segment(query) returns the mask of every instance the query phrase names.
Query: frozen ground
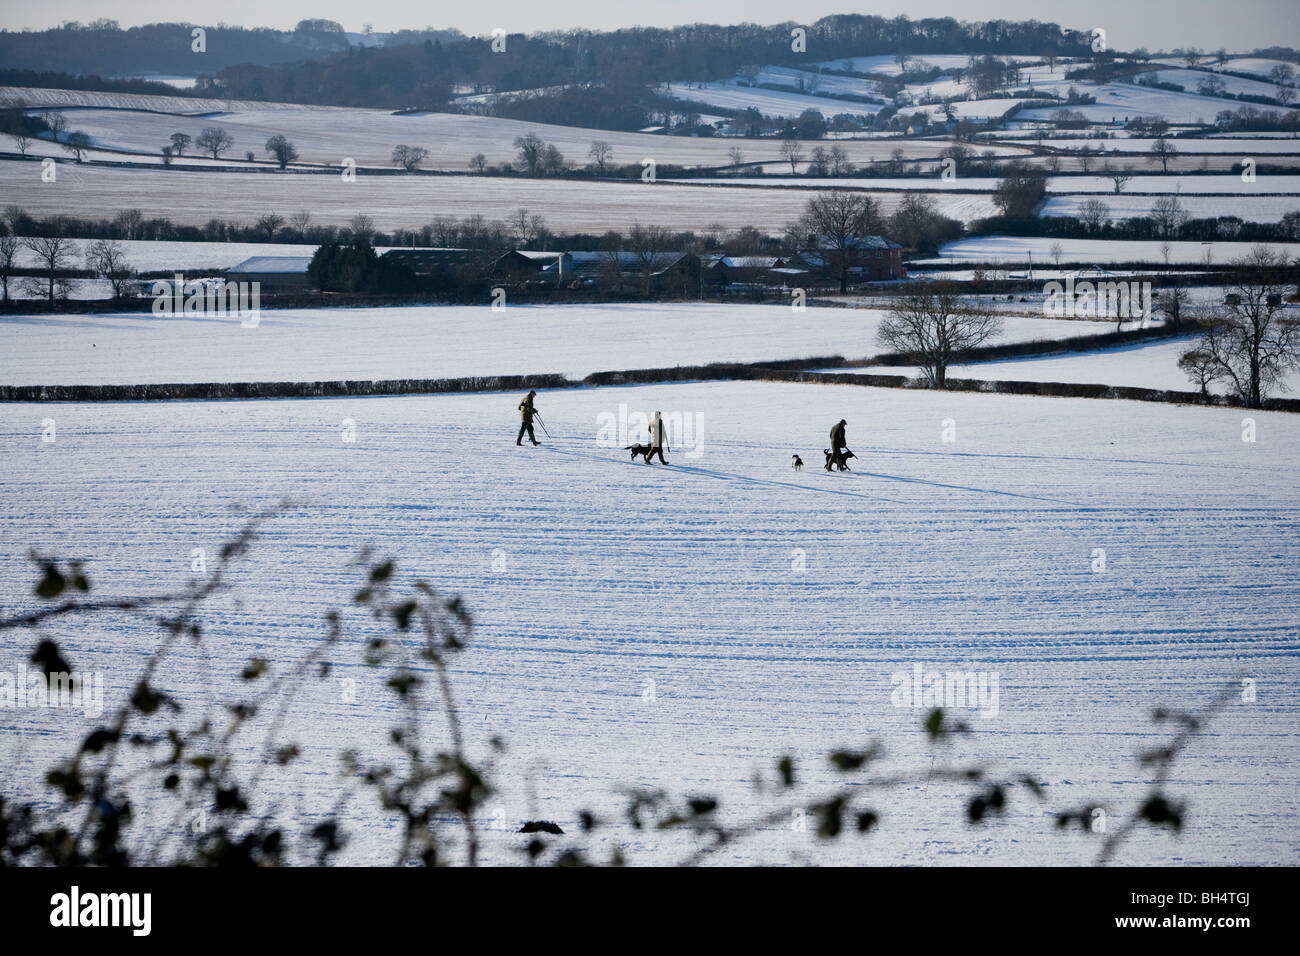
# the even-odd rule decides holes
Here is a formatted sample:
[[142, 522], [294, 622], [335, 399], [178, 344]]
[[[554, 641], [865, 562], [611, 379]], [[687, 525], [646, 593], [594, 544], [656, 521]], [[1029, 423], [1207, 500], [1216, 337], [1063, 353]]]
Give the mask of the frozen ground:
[[[876, 310], [813, 308], [798, 314], [788, 306], [711, 304], [563, 306], [510, 306], [498, 313], [485, 306], [466, 306], [262, 311], [257, 328], [243, 328], [238, 318], [164, 317], [150, 314], [0, 316], [0, 382], [7, 384], [74, 384], [423, 378], [552, 372], [581, 377], [594, 371], [839, 355], [852, 359], [877, 353], [874, 334], [883, 313]], [[1086, 335], [1107, 331], [1109, 323], [1014, 316], [1005, 321], [1006, 341]]]
[[[510, 744], [496, 771], [503, 789], [483, 821], [486, 857], [518, 860], [520, 820], [556, 819], [574, 841], [579, 807], [615, 822], [598, 851], [620, 843], [634, 862], [676, 861], [696, 845], [687, 836], [622, 826], [618, 784], [660, 785], [677, 794], [721, 793], [726, 819], [745, 822], [772, 806], [745, 782], [788, 752], [814, 794], [827, 779], [821, 753], [883, 737], [890, 769], [913, 770], [921, 780], [873, 800], [883, 824], [870, 838], [829, 845], [780, 823], [718, 854], [719, 862], [1062, 865], [1090, 861], [1096, 838], [1057, 830], [1051, 812], [1104, 801], [1114, 822], [1143, 798], [1147, 775], [1135, 758], [1164, 739], [1147, 720], [1152, 708], [1201, 706], [1222, 682], [1256, 679], [1258, 699], [1233, 702], [1177, 764], [1169, 789], [1191, 805], [1181, 836], [1141, 831], [1120, 858], [1138, 864], [1297, 864], [1298, 786], [1300, 511], [1296, 504], [1300, 417], [1256, 412], [1257, 441], [1242, 442], [1241, 411], [1099, 401], [754, 383], [714, 383], [541, 394], [538, 404], [555, 439], [534, 450], [513, 447], [516, 394], [303, 401], [0, 406], [1, 593], [8, 613], [32, 601], [28, 549], [81, 558], [105, 595], [178, 587], [190, 577], [192, 548], [214, 549], [241, 523], [230, 507], [267, 505], [288, 493], [303, 504], [276, 522], [233, 580], [242, 601], [223, 599], [204, 612], [205, 651], [180, 646], [153, 682], [202, 712], [249, 693], [231, 674], [259, 655], [280, 675], [321, 635], [325, 607], [346, 607], [357, 579], [342, 566], [367, 541], [469, 604], [478, 631], [454, 672], [473, 756], [497, 733]], [[340, 797], [339, 754], [350, 747], [374, 758], [397, 712], [375, 673], [356, 664], [373, 624], [348, 611], [330, 680], [305, 682], [278, 738], [303, 745], [301, 762], [268, 770], [257, 792], [295, 832], [308, 830]], [[998, 672], [998, 715], [959, 712], [974, 734], [945, 750], [916, 733], [923, 712], [891, 705], [891, 674], [914, 666]], [[110, 708], [127, 693], [158, 633], [144, 618], [104, 616], [84, 628], [51, 628], [75, 668], [103, 673]], [[595, 444], [597, 415], [629, 410], [698, 413], [699, 457], [675, 450], [670, 468], [628, 464], [623, 451]], [[1048, 785], [1043, 806], [1018, 795], [1007, 818], [972, 829], [957, 790], [924, 776], [950, 759], [987, 761], [1006, 773], [1031, 773]], [[93, 725], [77, 711], [0, 710], [6, 795]], [[349, 862], [386, 861], [396, 823], [360, 796], [345, 806]], [[843, 415], [857, 459], [854, 473], [830, 476], [815, 465], [829, 425]], [[148, 790], [134, 806], [135, 826], [155, 834], [175, 821]], [[13, 672], [38, 635], [0, 634], [0, 662]], [[252, 722], [240, 768], [255, 760], [269, 713]], [[429, 710], [428, 746], [442, 745], [443, 723]], [[41, 443], [42, 419], [57, 422], [57, 441]], [[355, 443], [341, 442], [342, 420], [355, 422]], [[956, 442], [941, 442], [945, 419], [952, 419]], [[792, 450], [811, 467], [791, 472]]]

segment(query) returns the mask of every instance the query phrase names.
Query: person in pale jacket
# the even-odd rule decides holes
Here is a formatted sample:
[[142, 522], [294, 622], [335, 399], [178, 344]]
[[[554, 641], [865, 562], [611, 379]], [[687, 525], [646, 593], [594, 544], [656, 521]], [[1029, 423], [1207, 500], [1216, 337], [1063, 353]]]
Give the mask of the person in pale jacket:
[[654, 417], [649, 426], [651, 451], [646, 458], [647, 464], [657, 454], [662, 464], [668, 464], [664, 457], [664, 451], [666, 447], [666, 438], [665, 427], [661, 417], [661, 412], [656, 411]]

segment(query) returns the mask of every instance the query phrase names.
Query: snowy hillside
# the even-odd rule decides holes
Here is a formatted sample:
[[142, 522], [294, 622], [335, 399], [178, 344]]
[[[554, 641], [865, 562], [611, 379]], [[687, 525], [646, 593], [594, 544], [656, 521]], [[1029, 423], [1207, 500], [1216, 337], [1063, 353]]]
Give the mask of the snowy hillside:
[[[1138, 755], [1165, 737], [1147, 721], [1152, 707], [1196, 708], [1224, 681], [1258, 677], [1258, 702], [1231, 706], [1179, 762], [1175, 784], [1193, 806], [1180, 838], [1144, 828], [1122, 854], [1131, 864], [1294, 864], [1297, 780], [1296, 605], [1300, 597], [1296, 416], [1255, 412], [1260, 440], [1242, 443], [1240, 410], [839, 387], [714, 383], [541, 394], [538, 405], [554, 438], [538, 449], [513, 447], [516, 394], [262, 402], [0, 406], [0, 443], [9, 466], [0, 490], [7, 535], [24, 546], [0, 552], [0, 582], [9, 594], [31, 586], [25, 548], [86, 558], [91, 575], [127, 592], [187, 580], [193, 547], [213, 548], [240, 523], [229, 509], [294, 497], [302, 506], [276, 522], [235, 582], [243, 602], [214, 604], [206, 655], [181, 645], [155, 680], [186, 703], [207, 701], [253, 655], [280, 674], [321, 631], [323, 606], [347, 606], [355, 583], [342, 564], [366, 541], [466, 601], [478, 623], [472, 649], [454, 669], [472, 754], [485, 754], [491, 734], [510, 744], [497, 769], [504, 788], [482, 822], [486, 858], [505, 861], [517, 843], [505, 822], [545, 817], [574, 832], [579, 807], [620, 822], [620, 783], [722, 795], [728, 820], [748, 820], [769, 805], [747, 786], [753, 772], [792, 752], [811, 786], [827, 781], [823, 752], [885, 738], [890, 769], [974, 759], [1045, 782], [1046, 803], [1016, 802], [1007, 818], [974, 830], [964, 822], [958, 789], [940, 782], [883, 793], [877, 805], [885, 824], [868, 842], [823, 843], [781, 821], [718, 855], [717, 862], [1076, 864], [1090, 861], [1096, 841], [1059, 832], [1051, 813], [1095, 799], [1125, 811], [1146, 792]], [[309, 825], [332, 805], [341, 749], [374, 752], [393, 716], [391, 700], [348, 648], [327, 681], [305, 683], [282, 733], [304, 744], [302, 759], [265, 775], [260, 794]], [[938, 749], [919, 732], [921, 711], [892, 706], [890, 674], [913, 667], [996, 670], [1002, 683], [997, 715], [961, 710], [974, 735]], [[698, 448], [674, 448], [671, 468], [629, 464], [624, 451], [595, 443], [598, 416], [621, 408], [699, 413]], [[80, 666], [105, 672], [108, 707], [130, 692], [151, 623], [108, 616], [60, 638]], [[7, 773], [43, 768], [48, 747], [81, 730], [82, 717], [35, 708], [6, 718], [27, 743]], [[672, 862], [696, 847], [683, 831], [634, 832], [619, 822], [609, 833], [635, 862]], [[378, 862], [383, 835], [368, 797], [348, 803], [346, 862]], [[815, 465], [831, 422], [843, 416], [858, 459], [852, 474], [827, 474]], [[168, 821], [148, 794], [134, 817], [150, 833]], [[0, 657], [14, 661], [28, 649], [12, 632], [0, 638]], [[41, 418], [57, 420], [58, 442], [39, 443]], [[366, 618], [345, 611], [351, 633], [366, 634]], [[788, 465], [793, 450], [813, 465], [798, 475]], [[355, 422], [355, 443], [339, 441], [343, 420]], [[954, 420], [956, 442], [941, 442], [944, 419]], [[341, 678], [356, 681], [351, 702], [339, 692]]]

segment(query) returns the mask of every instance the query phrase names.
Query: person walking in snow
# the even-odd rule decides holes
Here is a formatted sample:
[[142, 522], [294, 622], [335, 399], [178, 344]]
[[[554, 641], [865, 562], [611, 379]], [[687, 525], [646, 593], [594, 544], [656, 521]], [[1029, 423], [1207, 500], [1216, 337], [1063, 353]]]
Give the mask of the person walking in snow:
[[519, 447], [526, 432], [535, 447], [540, 444], [535, 438], [533, 420], [537, 413], [534, 404], [536, 390], [531, 390], [520, 403], [518, 407], [521, 414], [521, 424], [516, 443]]
[[833, 426], [830, 432], [830, 438], [832, 454], [831, 461], [827, 463], [826, 470], [830, 471], [832, 462], [841, 471], [845, 470], [845, 460], [842, 453], [847, 449], [846, 432], [846, 420], [842, 419]]
[[663, 456], [666, 445], [665, 427], [661, 417], [661, 412], [656, 411], [654, 417], [649, 426], [651, 451], [646, 457], [647, 464], [657, 454], [661, 463], [667, 465], [668, 463]]

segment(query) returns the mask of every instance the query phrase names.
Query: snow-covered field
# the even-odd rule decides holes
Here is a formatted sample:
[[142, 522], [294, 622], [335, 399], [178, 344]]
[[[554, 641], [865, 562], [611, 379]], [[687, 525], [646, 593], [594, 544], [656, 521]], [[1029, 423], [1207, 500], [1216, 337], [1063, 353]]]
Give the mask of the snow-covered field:
[[[377, 673], [358, 663], [375, 623], [348, 606], [358, 578], [342, 566], [366, 542], [444, 590], [462, 594], [478, 625], [470, 650], [453, 667], [471, 756], [484, 757], [493, 734], [509, 744], [495, 771], [502, 788], [482, 823], [486, 859], [518, 859], [521, 820], [555, 819], [575, 841], [580, 807], [612, 822], [599, 855], [621, 843], [632, 862], [672, 862], [697, 846], [686, 833], [627, 829], [618, 785], [661, 785], [677, 795], [721, 794], [724, 820], [743, 823], [774, 806], [747, 782], [787, 753], [814, 794], [827, 782], [826, 751], [883, 737], [889, 754], [880, 772], [910, 769], [921, 779], [873, 800], [882, 826], [867, 839], [830, 844], [782, 822], [718, 853], [717, 862], [1058, 865], [1089, 862], [1097, 838], [1058, 830], [1052, 812], [1103, 802], [1115, 821], [1143, 800], [1149, 774], [1136, 760], [1169, 732], [1148, 722], [1153, 708], [1197, 708], [1224, 682], [1257, 681], [1257, 698], [1233, 701], [1176, 765], [1169, 789], [1191, 805], [1181, 836], [1140, 830], [1120, 858], [1133, 864], [1296, 864], [1300, 858], [1293, 822], [1300, 808], [1298, 636], [1300, 417], [1256, 412], [1257, 442], [1241, 441], [1241, 411], [1116, 402], [759, 383], [709, 383], [541, 394], [538, 405], [554, 437], [540, 448], [515, 449], [516, 394], [301, 401], [0, 406], [0, 502], [6, 545], [0, 552], [0, 590], [17, 610], [34, 579], [27, 551], [81, 557], [104, 595], [177, 588], [191, 577], [192, 549], [215, 550], [241, 523], [231, 506], [263, 506], [288, 495], [302, 504], [274, 523], [232, 580], [238, 591], [205, 610], [203, 650], [181, 643], [151, 683], [199, 710], [249, 693], [235, 675], [255, 655], [281, 675], [324, 633], [324, 609], [341, 606], [346, 634], [328, 680], [304, 682], [278, 739], [302, 745], [301, 761], [265, 772], [257, 797], [297, 832], [309, 829], [343, 793], [338, 757], [349, 748], [375, 758], [399, 712]], [[959, 710], [974, 733], [944, 748], [918, 733], [923, 711], [893, 706], [891, 674], [912, 669], [997, 671], [1001, 688], [997, 716]], [[127, 696], [158, 631], [144, 616], [108, 616], [56, 634], [74, 667], [103, 673], [107, 707]], [[596, 445], [597, 416], [620, 408], [699, 414], [699, 457], [674, 450], [670, 468], [629, 464], [622, 450]], [[5, 780], [30, 779], [93, 724], [80, 711], [3, 710]], [[1030, 773], [1047, 785], [1044, 804], [1017, 795], [1006, 818], [971, 828], [958, 789], [924, 777], [947, 762], [982, 761], [1007, 774]], [[347, 862], [383, 862], [393, 843], [390, 821], [364, 794], [346, 802]], [[831, 476], [815, 465], [830, 424], [843, 416], [857, 459], [853, 473]], [[150, 790], [133, 807], [134, 827], [155, 833], [174, 819]], [[35, 634], [4, 633], [0, 659], [11, 672], [28, 656]], [[257, 761], [270, 709], [252, 721], [238, 767]], [[441, 745], [443, 723], [429, 715], [428, 746]], [[57, 441], [40, 441], [45, 417], [57, 422]], [[339, 440], [342, 420], [355, 422], [355, 443]], [[791, 472], [790, 452], [801, 451], [810, 468]], [[949, 418], [957, 441], [940, 440]]]
[[[1073, 382], [1187, 391], [1196, 391], [1198, 387], [1177, 366], [1179, 357], [1196, 343], [1196, 336], [1157, 341], [1097, 352], [1043, 356], [975, 363], [953, 367], [951, 374], [955, 377], [1013, 381]], [[1300, 386], [1300, 373], [1289, 375], [1286, 383], [1290, 391], [1278, 393], [1293, 397]], [[1230, 390], [1220, 383], [1209, 390], [1222, 393]]]
[[[1201, 96], [1193, 92], [1180, 93], [1126, 83], [1095, 84], [1062, 80], [1056, 83], [1039, 85], [1063, 94], [1073, 85], [1096, 98], [1094, 105], [1061, 104], [1072, 112], [1081, 114], [1090, 121], [1100, 123], [1123, 122], [1140, 117], [1161, 117], [1171, 123], [1190, 123], [1213, 122], [1217, 113], [1224, 110], [1237, 110], [1244, 104], [1240, 101], [1217, 97]], [[1024, 110], [1016, 116], [1020, 120], [1050, 119], [1059, 107]]]
[[[596, 371], [841, 355], [853, 359], [878, 353], [874, 335], [883, 313], [875, 310], [814, 308], [799, 313], [786, 306], [695, 304], [609, 304], [597, 306], [512, 306], [495, 313], [486, 302], [482, 307], [464, 306], [263, 311], [256, 328], [243, 328], [237, 318], [164, 317], [145, 314], [0, 316], [0, 382], [7, 384], [73, 384], [429, 378], [500, 374], [560, 373], [579, 378]], [[1006, 319], [1003, 341], [1064, 338], [1108, 331], [1109, 323], [1016, 316]]]
[[[531, 132], [556, 145], [571, 164], [584, 165], [592, 142], [600, 139], [611, 144], [613, 164], [640, 164], [648, 157], [660, 164], [720, 166], [729, 164], [728, 151], [736, 142], [720, 138], [665, 136], [552, 125], [483, 116], [440, 113], [395, 114], [385, 110], [303, 106], [289, 104], [210, 101], [62, 91], [50, 92], [69, 95], [52, 97], [56, 100], [83, 98], [101, 108], [78, 108], [67, 111], [68, 127], [89, 133], [96, 145], [142, 153], [153, 163], [172, 132], [186, 132], [194, 138], [203, 127], [216, 126], [226, 129], [236, 142], [223, 158], [240, 157], [251, 149], [260, 161], [267, 158], [263, 145], [271, 135], [284, 134], [294, 143], [303, 162], [336, 165], [351, 157], [358, 165], [392, 167], [391, 150], [398, 144], [421, 146], [430, 151], [423, 168], [466, 171], [470, 157], [482, 151], [491, 165], [516, 160], [515, 138]], [[888, 158], [892, 149], [901, 145], [913, 157], [934, 157], [949, 144], [940, 140], [889, 142], [861, 139], [840, 142], [856, 162]], [[774, 138], [743, 141], [749, 161], [780, 159], [780, 141]], [[195, 115], [203, 102], [210, 104], [215, 115]], [[1003, 154], [1019, 152], [1015, 147], [1002, 147]]]
[[[1045, 266], [1050, 260], [1053, 245], [1060, 244], [1064, 261], [1100, 264], [1130, 262], [1164, 263], [1164, 243], [1159, 241], [1129, 240], [1054, 239], [1047, 237], [980, 236], [956, 241], [941, 248], [937, 259], [917, 260], [913, 265], [942, 265], [954, 262], [1024, 262], [1030, 252]], [[1256, 247], [1254, 243], [1174, 241], [1169, 243], [1169, 262], [1180, 264], [1202, 263], [1208, 251], [1212, 263], [1223, 264], [1243, 257]], [[1266, 247], [1293, 259], [1300, 254], [1300, 243], [1265, 243]]]
[[[797, 117], [806, 110], [817, 110], [827, 117], [842, 114], [871, 116], [883, 109], [883, 104], [841, 99], [781, 89], [770, 89], [739, 85], [735, 79], [723, 81], [665, 83], [659, 89], [664, 95], [732, 112], [752, 108], [769, 117]], [[859, 81], [859, 91], [863, 96], [868, 94]]]
[[[1300, 139], [1261, 136], [1256, 138], [1232, 137], [1172, 137], [1167, 140], [1182, 154], [1229, 153], [1245, 156], [1262, 153], [1275, 154], [1300, 154]], [[1085, 145], [1095, 153], [1101, 147], [1107, 152], [1132, 153], [1148, 153], [1154, 140], [1149, 138], [1120, 138], [1103, 140], [1081, 139], [1059, 139], [1045, 138], [1042, 145], [1053, 148], [1066, 150], [1077, 149]], [[1024, 116], [1032, 110], [1018, 115]]]
[[[1300, 210], [1300, 196], [1257, 196], [1209, 197], [1192, 195], [1179, 197], [1180, 204], [1193, 219], [1234, 216], [1246, 221], [1265, 222], [1276, 222], [1289, 212]], [[1150, 215], [1155, 197], [1125, 194], [1105, 196], [1111, 220]], [[1040, 211], [1040, 216], [1077, 216], [1083, 197], [1073, 196], [1059, 196], [1048, 199]]]
[[[681, 229], [703, 229], [719, 222], [732, 228], [747, 225], [778, 234], [801, 214], [809, 196], [803, 190], [783, 195], [764, 190], [633, 182], [605, 182], [464, 176], [359, 176], [349, 184], [334, 174], [260, 172], [243, 174], [173, 170], [165, 174], [143, 169], [61, 166], [58, 183], [39, 184], [39, 166], [32, 162], [0, 161], [0, 194], [18, 196], [28, 214], [44, 216], [64, 214], [111, 218], [124, 208], [140, 208], [184, 224], [202, 225], [213, 217], [250, 223], [269, 210], [285, 216], [299, 210], [310, 210], [316, 223], [343, 225], [363, 210], [380, 230], [417, 228], [441, 215], [466, 216], [478, 214], [505, 221], [522, 207], [542, 216], [551, 230], [602, 232], [609, 229], [626, 230], [631, 223], [660, 224]], [[936, 196], [936, 205], [943, 214], [963, 221], [992, 215], [995, 209], [990, 197], [978, 195]], [[881, 203], [889, 211], [896, 200], [886, 196]]]
[[[312, 244], [218, 242], [189, 242], [146, 240], [117, 240], [131, 268], [144, 272], [173, 269], [188, 270], [217, 270], [229, 268], [252, 256], [297, 256], [312, 255], [317, 247]], [[83, 262], [86, 249], [95, 240], [74, 239], [69, 242], [74, 260], [79, 268]], [[34, 268], [37, 264], [35, 254], [25, 247], [20, 247], [15, 264], [19, 267]], [[387, 251], [387, 247], [380, 247], [381, 251]]]
[[[762, 186], [776, 188], [820, 188], [901, 189], [930, 191], [975, 190], [992, 192], [999, 180], [995, 177], [964, 177], [960, 175], [946, 181], [937, 175], [922, 177], [820, 177], [812, 178], [790, 177], [721, 177], [682, 178], [683, 182]], [[1300, 195], [1300, 175], [1260, 175], [1252, 182], [1245, 182], [1237, 175], [1133, 175], [1123, 188], [1126, 194], [1164, 193], [1254, 195], [1279, 194]], [[1051, 176], [1047, 182], [1048, 193], [1060, 194], [1087, 193], [1114, 194], [1114, 180], [1102, 175], [1082, 176]]]
[[[1233, 76], [1218, 76], [1212, 78], [1223, 83], [1226, 93], [1233, 95], [1243, 95], [1270, 97], [1276, 97], [1278, 88], [1274, 83], [1257, 80], [1251, 80]], [[1182, 85], [1187, 92], [1197, 92], [1199, 83], [1212, 77], [1205, 71], [1186, 69], [1155, 70], [1152, 74], [1157, 81]]]

